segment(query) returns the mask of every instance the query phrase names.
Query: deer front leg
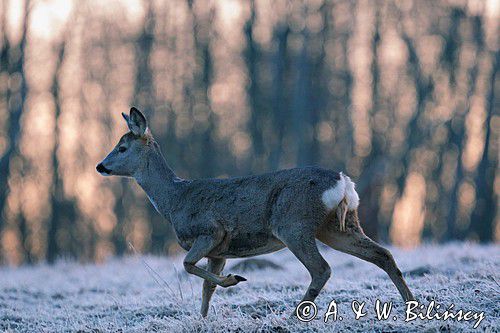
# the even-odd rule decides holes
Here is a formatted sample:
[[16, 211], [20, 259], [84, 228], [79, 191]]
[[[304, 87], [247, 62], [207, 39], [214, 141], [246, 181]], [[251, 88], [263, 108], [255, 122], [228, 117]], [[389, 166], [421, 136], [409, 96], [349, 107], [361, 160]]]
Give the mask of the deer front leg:
[[[216, 288], [216, 284], [212, 283], [207, 280], [205, 280], [203, 284], [202, 300], [201, 313], [203, 317], [206, 317], [208, 313], [210, 300]], [[209, 272], [216, 274], [220, 274], [224, 267], [226, 260], [222, 258], [208, 258], [208, 264], [207, 268]]]
[[233, 286], [242, 281], [246, 281], [246, 279], [237, 275], [229, 275], [225, 277], [222, 277], [206, 270], [196, 266], [197, 262], [208, 255], [220, 242], [219, 238], [212, 236], [201, 236], [196, 239], [184, 260], [184, 267], [187, 272], [191, 274], [196, 275], [208, 281], [223, 287]]

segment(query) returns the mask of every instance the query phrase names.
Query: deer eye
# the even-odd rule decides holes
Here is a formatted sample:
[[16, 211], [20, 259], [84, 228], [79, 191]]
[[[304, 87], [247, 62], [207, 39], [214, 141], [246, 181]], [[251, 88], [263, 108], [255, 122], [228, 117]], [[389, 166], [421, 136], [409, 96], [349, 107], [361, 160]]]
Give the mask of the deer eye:
[[126, 147], [122, 146], [120, 147], [119, 147], [118, 151], [121, 153], [125, 152], [127, 149]]

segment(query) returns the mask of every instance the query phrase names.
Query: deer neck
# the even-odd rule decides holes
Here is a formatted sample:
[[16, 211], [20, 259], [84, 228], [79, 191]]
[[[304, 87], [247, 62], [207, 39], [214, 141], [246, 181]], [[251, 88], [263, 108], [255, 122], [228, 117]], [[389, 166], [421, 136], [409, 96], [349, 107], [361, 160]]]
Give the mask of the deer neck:
[[172, 204], [176, 197], [176, 190], [182, 179], [176, 176], [165, 160], [158, 147], [147, 154], [143, 167], [134, 176], [137, 182], [146, 193], [149, 199], [157, 211], [166, 218], [168, 218]]

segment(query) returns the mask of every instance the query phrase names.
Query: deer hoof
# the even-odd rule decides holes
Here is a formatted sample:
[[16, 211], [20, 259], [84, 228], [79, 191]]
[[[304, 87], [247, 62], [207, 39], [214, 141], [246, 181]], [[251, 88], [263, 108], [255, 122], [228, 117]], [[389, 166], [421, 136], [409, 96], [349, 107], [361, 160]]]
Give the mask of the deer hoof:
[[242, 276], [229, 274], [222, 282], [222, 287], [228, 287], [233, 286], [243, 281], [247, 281], [247, 279], [243, 277]]

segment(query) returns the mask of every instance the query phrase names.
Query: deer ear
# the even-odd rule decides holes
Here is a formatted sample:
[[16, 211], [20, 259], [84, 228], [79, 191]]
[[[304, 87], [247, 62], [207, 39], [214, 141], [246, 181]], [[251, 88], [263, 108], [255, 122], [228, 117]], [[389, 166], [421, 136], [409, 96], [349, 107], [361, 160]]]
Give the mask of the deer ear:
[[132, 107], [130, 111], [130, 115], [126, 118], [129, 129], [136, 135], [141, 136], [145, 134], [147, 127], [147, 122], [145, 116], [137, 109], [138, 108]]
[[123, 118], [124, 118], [127, 123], [127, 126], [129, 121], [129, 116], [126, 114], [122, 112], [121, 114]]

